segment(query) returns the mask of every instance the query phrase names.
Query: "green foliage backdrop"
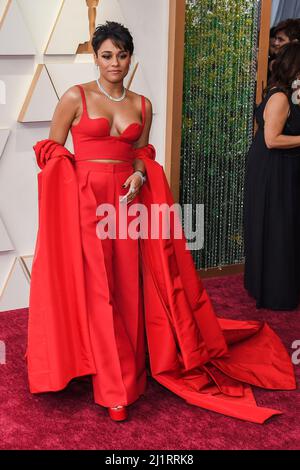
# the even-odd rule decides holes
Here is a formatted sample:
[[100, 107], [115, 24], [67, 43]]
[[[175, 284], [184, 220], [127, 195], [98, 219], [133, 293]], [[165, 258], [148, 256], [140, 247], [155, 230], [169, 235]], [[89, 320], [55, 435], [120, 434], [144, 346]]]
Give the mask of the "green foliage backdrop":
[[183, 124], [181, 158], [180, 202], [192, 204], [192, 211], [195, 230], [195, 216], [196, 204], [204, 204], [204, 248], [192, 252], [197, 268], [220, 267], [224, 265], [243, 262], [243, 196], [245, 157], [251, 142], [253, 133], [253, 115], [255, 102], [257, 45], [260, 5], [259, 1], [239, 0], [186, 0], [186, 19], [183, 102]]

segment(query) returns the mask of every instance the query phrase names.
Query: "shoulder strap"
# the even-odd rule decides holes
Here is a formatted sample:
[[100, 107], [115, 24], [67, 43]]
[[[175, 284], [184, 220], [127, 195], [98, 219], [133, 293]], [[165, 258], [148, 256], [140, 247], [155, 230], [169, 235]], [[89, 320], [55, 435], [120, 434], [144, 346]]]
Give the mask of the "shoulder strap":
[[275, 93], [280, 92], [284, 92], [283, 89], [277, 86], [272, 88], [271, 88], [268, 93], [269, 96], [273, 95]]
[[83, 110], [86, 114], [87, 110], [86, 103], [85, 94], [84, 90], [82, 86], [78, 84], [77, 86], [79, 87], [82, 99], [83, 109]]
[[141, 96], [141, 100], [142, 112], [142, 125], [144, 128], [145, 120], [145, 98], [142, 94]]

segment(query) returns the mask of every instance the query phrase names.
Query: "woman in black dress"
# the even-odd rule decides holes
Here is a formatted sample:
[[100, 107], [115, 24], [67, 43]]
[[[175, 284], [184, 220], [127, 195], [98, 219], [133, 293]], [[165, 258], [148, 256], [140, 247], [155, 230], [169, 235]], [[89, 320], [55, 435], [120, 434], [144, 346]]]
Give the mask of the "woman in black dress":
[[282, 47], [274, 63], [271, 76], [263, 100], [256, 110], [256, 119], [259, 127], [247, 156], [246, 167], [244, 209], [245, 272], [243, 285], [256, 300], [256, 307], [277, 310], [293, 310], [298, 306], [300, 294], [300, 110], [298, 93], [300, 74], [300, 43], [291, 43]]

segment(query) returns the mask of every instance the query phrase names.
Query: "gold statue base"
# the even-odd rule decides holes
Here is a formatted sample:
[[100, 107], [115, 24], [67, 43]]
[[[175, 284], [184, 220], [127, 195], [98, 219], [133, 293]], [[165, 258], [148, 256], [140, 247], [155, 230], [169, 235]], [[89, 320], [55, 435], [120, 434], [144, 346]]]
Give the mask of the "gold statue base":
[[90, 41], [87, 41], [83, 43], [80, 43], [77, 49], [76, 54], [93, 53], [94, 51]]

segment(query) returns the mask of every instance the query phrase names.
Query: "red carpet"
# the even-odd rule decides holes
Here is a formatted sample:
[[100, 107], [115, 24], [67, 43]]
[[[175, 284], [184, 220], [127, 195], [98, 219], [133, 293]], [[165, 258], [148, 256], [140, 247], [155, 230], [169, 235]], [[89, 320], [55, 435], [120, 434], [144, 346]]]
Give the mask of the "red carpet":
[[[71, 382], [64, 391], [37, 395], [30, 394], [28, 389], [26, 367], [23, 357], [25, 351], [27, 319], [27, 309], [0, 313], [0, 339], [6, 343], [6, 364], [0, 365], [0, 449], [102, 449], [106, 450], [135, 449], [172, 449], [300, 449], [300, 390], [289, 392], [276, 392], [254, 389], [258, 404], [282, 410], [285, 414], [271, 418], [265, 425], [254, 424], [227, 417], [189, 405], [148, 377], [148, 393], [129, 407], [129, 422], [115, 423], [108, 418], [106, 410], [93, 402], [91, 383], [88, 377], [83, 381]], [[295, 312], [273, 312], [255, 309], [255, 303], [243, 289], [242, 274], [223, 278], [211, 279], [204, 281], [219, 316], [241, 319], [253, 319], [266, 320], [281, 337], [289, 352], [293, 352], [291, 346], [294, 340], [300, 340], [300, 310]], [[300, 364], [295, 369], [299, 385]]]

